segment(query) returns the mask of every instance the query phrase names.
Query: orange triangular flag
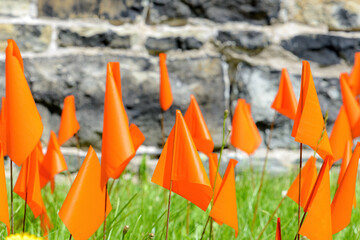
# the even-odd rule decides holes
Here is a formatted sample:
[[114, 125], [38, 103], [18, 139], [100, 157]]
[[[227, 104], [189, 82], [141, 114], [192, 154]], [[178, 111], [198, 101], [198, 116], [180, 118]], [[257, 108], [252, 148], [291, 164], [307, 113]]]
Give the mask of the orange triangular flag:
[[336, 161], [342, 158], [346, 147], [346, 145], [350, 140], [350, 148], [352, 148], [352, 139], [351, 130], [345, 108], [346, 107], [342, 106], [339, 112], [333, 127], [329, 141], [332, 149], [334, 160], [335, 161]]
[[[306, 204], [314, 185], [317, 177], [316, 162], [316, 158], [312, 156], [308, 159], [308, 160], [305, 165], [302, 169], [301, 172], [301, 183], [300, 206], [304, 208]], [[298, 175], [290, 187], [286, 195], [298, 204], [299, 204], [299, 175]]]
[[[63, 155], [60, 150], [60, 147], [57, 140], [56, 135], [52, 130], [50, 133], [50, 137], [47, 149], [47, 151], [41, 163], [40, 168], [40, 174], [44, 177], [39, 179], [41, 179], [40, 183], [42, 189], [48, 182], [49, 181], [54, 181], [55, 175], [68, 169], [66, 162]], [[52, 193], [54, 190], [55, 185], [53, 183], [51, 186]]]
[[275, 240], [281, 240], [281, 227], [280, 218], [277, 218], [276, 234]]
[[0, 115], [0, 140], [2, 151], [4, 156], [7, 156], [7, 145], [6, 128], [7, 124], [6, 121], [6, 102], [5, 97], [2, 97], [2, 105]]
[[[319, 154], [324, 160], [327, 155], [332, 156], [332, 152], [327, 133], [326, 128], [323, 134], [324, 126], [324, 121], [321, 110], [312, 76], [309, 62], [303, 60], [303, 65], [301, 81], [301, 86], [300, 97], [293, 128], [292, 135], [295, 139], [295, 141], [305, 144], [309, 146]], [[320, 138], [322, 140], [319, 142]]]
[[203, 210], [206, 210], [211, 200], [213, 192], [208, 178], [190, 133], [187, 127], [181, 112], [177, 109], [175, 124], [167, 140], [157, 164], [151, 181], [167, 189], [170, 189], [170, 182], [172, 182], [172, 191], [178, 194], [196, 205]]
[[222, 224], [223, 223], [231, 227], [235, 230], [235, 237], [237, 237], [238, 233], [237, 205], [236, 200], [235, 175], [234, 168], [238, 162], [234, 159], [230, 159], [228, 166], [226, 170], [222, 181], [221, 186], [217, 195], [214, 199], [214, 203], [212, 208], [210, 212], [210, 216], [218, 223]]
[[[218, 157], [216, 153], [212, 153], [208, 155], [209, 161], [209, 173], [210, 181], [212, 188], [213, 190], [214, 188], [214, 196], [216, 196], [220, 188], [222, 180], [220, 175], [219, 172], [218, 170], [217, 172], [218, 163]], [[216, 182], [215, 181], [216, 171], [217, 173]], [[214, 186], [214, 182], [215, 184], [215, 189]]]
[[129, 127], [129, 129], [133, 144], [135, 151], [136, 151], [145, 140], [145, 137], [138, 127], [135, 124], [131, 123]]
[[288, 117], [289, 118], [294, 120], [296, 115], [297, 103], [296, 99], [290, 79], [289, 75], [286, 69], [284, 67], [282, 70], [279, 87], [278, 92], [271, 107], [283, 115]]
[[9, 216], [8, 205], [7, 192], [5, 174], [4, 161], [3, 154], [1, 148], [0, 149], [0, 221], [6, 224], [8, 235], [10, 234], [10, 229]]
[[360, 136], [360, 106], [359, 104], [352, 93], [344, 76], [344, 74], [340, 74], [340, 82], [342, 97], [343, 102], [349, 121], [351, 128], [352, 133], [352, 137], [353, 139]]
[[360, 52], [356, 52], [355, 54], [354, 65], [351, 73], [350, 76], [348, 76], [349, 85], [351, 89], [354, 96], [356, 96], [360, 94]]
[[346, 227], [350, 223], [352, 210], [353, 202], [355, 195], [356, 180], [358, 168], [358, 164], [360, 156], [360, 143], [358, 143], [355, 148], [354, 153], [351, 159], [344, 175], [336, 192], [333, 200], [331, 206], [332, 231], [332, 235], [340, 231]]
[[129, 128], [129, 122], [121, 97], [120, 67], [118, 62], [112, 62], [107, 64], [107, 74], [104, 109], [104, 117], [102, 141], [102, 156], [101, 160], [102, 174], [102, 185], [104, 186], [107, 182], [109, 178], [118, 178], [132, 158], [135, 156], [136, 148], [141, 144], [144, 138], [138, 127], [132, 126], [132, 133]]
[[73, 95], [69, 95], [71, 96], [67, 96], [64, 100], [64, 104], [62, 112], [61, 117], [60, 125], [58, 133], [58, 142], [60, 146], [62, 145], [76, 133], [80, 128], [80, 126], [77, 120], [76, 116], [75, 99]]
[[245, 99], [238, 99], [237, 105], [235, 109], [232, 121], [232, 125], [231, 144], [235, 147], [245, 152], [250, 155], [258, 148], [261, 143], [261, 137], [259, 132], [255, 124], [251, 115], [250, 109], [250, 105], [246, 103]]
[[84, 240], [89, 239], [94, 232], [98, 229], [104, 220], [105, 198], [105, 194], [107, 195], [106, 212], [106, 217], [112, 209], [110, 201], [105, 186], [101, 186], [101, 167], [95, 151], [90, 145], [88, 152], [78, 173], [61, 208], [58, 215], [74, 238], [78, 240]]
[[6, 119], [7, 125], [7, 152], [13, 162], [14, 161], [19, 167], [31, 153], [40, 139], [43, 129], [42, 122], [24, 74], [23, 64], [19, 49], [13, 40], [8, 40], [8, 45], [6, 49], [6, 59], [5, 63], [6, 67]]
[[190, 97], [190, 104], [184, 116], [185, 121], [187, 125], [193, 139], [196, 147], [198, 150], [208, 155], [212, 153], [213, 152], [214, 144], [211, 136], [204, 119], [195, 97], [192, 94]]
[[346, 144], [346, 147], [344, 151], [342, 160], [339, 174], [337, 183], [339, 186], [344, 175], [348, 165], [352, 156], [352, 142], [348, 141]]
[[320, 240], [332, 239], [332, 233], [331, 229], [332, 225], [331, 220], [331, 206], [330, 185], [329, 168], [330, 162], [330, 158], [326, 158], [321, 169], [317, 180], [313, 190], [312, 198], [308, 200], [307, 206], [305, 207], [304, 211], [308, 213], [299, 232], [301, 235], [305, 236], [310, 239], [315, 240], [319, 239]]
[[164, 53], [160, 53], [159, 56], [160, 77], [160, 95], [159, 99], [161, 108], [163, 111], [167, 111], [169, 109], [173, 102], [173, 98], [171, 88], [170, 82], [167, 69], [166, 62], [166, 54]]

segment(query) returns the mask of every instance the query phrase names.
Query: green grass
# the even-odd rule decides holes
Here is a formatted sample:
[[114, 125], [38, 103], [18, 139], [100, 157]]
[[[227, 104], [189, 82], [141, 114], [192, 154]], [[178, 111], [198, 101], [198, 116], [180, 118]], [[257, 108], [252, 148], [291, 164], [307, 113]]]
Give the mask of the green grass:
[[[126, 173], [125, 176], [116, 181], [110, 196], [113, 209], [107, 219], [108, 239], [121, 239], [123, 228], [128, 224], [130, 228], [124, 239], [139, 240], [148, 239], [150, 233], [154, 233], [154, 239], [165, 239], [165, 227], [168, 192], [162, 188], [152, 183], [143, 176], [139, 178], [136, 174]], [[256, 192], [258, 185], [253, 189], [251, 181], [250, 172], [237, 172], [236, 177], [236, 184], [238, 212], [239, 232], [237, 239], [255, 239], [282, 198], [281, 191], [287, 190], [296, 175], [295, 173], [284, 174], [279, 176], [270, 175], [266, 176], [258, 211], [258, 215], [253, 234], [250, 229], [253, 215], [253, 209], [256, 199]], [[173, 194], [171, 209], [169, 232], [169, 239], [199, 239], [209, 212], [204, 212], [195, 206], [191, 204], [190, 223], [190, 233], [186, 234], [186, 211], [187, 201], [178, 195]], [[69, 233], [58, 216], [58, 212], [70, 187], [66, 180], [62, 184], [58, 181], [56, 186], [55, 193], [51, 195], [49, 185], [42, 190], [43, 198], [54, 227], [49, 233], [49, 239], [69, 239]], [[261, 239], [274, 239], [276, 223], [276, 218], [281, 217], [283, 239], [294, 239], [297, 223], [297, 204], [287, 198], [282, 205]], [[359, 239], [360, 223], [360, 211], [358, 207], [353, 210], [352, 219], [350, 225], [338, 234], [334, 235], [334, 239]], [[22, 228], [24, 201], [15, 194], [14, 204], [16, 232], [20, 232]], [[26, 231], [39, 236], [41, 235], [39, 218], [35, 220], [32, 213], [28, 207], [28, 213], [26, 221]], [[220, 226], [214, 223], [214, 231], [216, 239], [235, 239], [233, 230], [226, 225]], [[332, 196], [334, 195], [337, 179], [338, 167], [331, 170], [331, 180]], [[91, 239], [102, 239], [102, 225]], [[0, 223], [0, 239], [4, 239], [6, 231], [4, 225]], [[259, 185], [260, 173], [256, 173], [255, 180]], [[357, 199], [360, 199], [359, 191], [357, 191]], [[208, 240], [208, 230], [206, 236]]]

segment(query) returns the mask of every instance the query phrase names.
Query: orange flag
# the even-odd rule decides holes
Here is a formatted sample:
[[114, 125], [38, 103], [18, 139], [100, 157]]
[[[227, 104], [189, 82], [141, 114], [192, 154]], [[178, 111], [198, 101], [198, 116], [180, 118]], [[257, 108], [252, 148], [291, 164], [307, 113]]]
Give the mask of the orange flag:
[[35, 148], [22, 166], [16, 183], [14, 188], [14, 192], [18, 194], [22, 198], [25, 200], [25, 197], [28, 205], [31, 209], [36, 219], [40, 214], [42, 223], [41, 224], [45, 232], [47, 232], [47, 229], [51, 228], [50, 220], [48, 218], [46, 210], [41, 194], [40, 181], [38, 161], [39, 155], [37, 148]]
[[344, 175], [348, 165], [352, 156], [352, 142], [351, 144], [349, 140], [346, 145], [345, 151], [344, 151], [342, 160], [339, 174], [337, 183], [339, 186]]
[[[215, 183], [215, 178], [217, 170], [218, 164], [218, 157], [216, 153], [212, 153], [208, 155], [209, 161], [209, 171], [210, 181], [212, 188], [213, 190], [214, 188], [214, 196], [216, 196], [220, 188], [222, 180], [220, 175], [218, 171], [217, 175]], [[215, 184], [215, 190], [214, 187], [214, 182]]]
[[62, 145], [76, 133], [80, 128], [80, 126], [77, 120], [76, 116], [75, 99], [73, 95], [69, 95], [71, 96], [67, 96], [64, 100], [64, 104], [62, 112], [61, 117], [60, 125], [58, 133], [58, 142], [60, 146]]
[[221, 224], [224, 223], [231, 227], [235, 230], [235, 237], [237, 237], [238, 233], [237, 205], [236, 200], [235, 175], [234, 168], [238, 162], [234, 159], [230, 159], [229, 163], [224, 175], [222, 183], [218, 193], [214, 199], [214, 203], [212, 208], [210, 212], [210, 215], [216, 222]]
[[101, 160], [102, 174], [102, 185], [104, 186], [107, 182], [109, 178], [118, 178], [132, 158], [135, 156], [136, 148], [141, 145], [145, 138], [137, 127], [133, 126], [129, 130], [129, 122], [121, 97], [120, 67], [118, 62], [112, 62], [107, 64], [107, 74], [104, 109], [104, 117], [102, 141], [102, 156]]
[[360, 106], [359, 104], [352, 93], [344, 76], [344, 74], [340, 74], [340, 82], [342, 97], [343, 102], [349, 121], [351, 128], [352, 133], [352, 137], [353, 139], [360, 136]]
[[23, 63], [20, 52], [16, 44], [13, 40], [8, 40], [8, 45], [6, 49], [6, 59], [5, 63], [6, 81], [6, 119], [7, 124], [6, 128], [7, 134], [7, 152], [13, 162], [20, 166], [31, 153], [40, 139], [43, 129], [43, 127], [40, 116], [37, 109], [24, 74], [24, 70]]
[[167, 69], [166, 62], [166, 54], [164, 53], [160, 53], [159, 56], [160, 77], [160, 97], [159, 99], [161, 108], [163, 111], [167, 111], [169, 109], [173, 102], [173, 98], [171, 88], [170, 82]]
[[[47, 151], [40, 166], [40, 173], [43, 178], [40, 178], [41, 188], [43, 188], [48, 182], [49, 181], [54, 181], [55, 175], [68, 169], [66, 162], [62, 153], [61, 153], [59, 145], [57, 140], [56, 135], [53, 131], [51, 131]], [[51, 189], [53, 193], [55, 186], [55, 185], [51, 183]]]
[[9, 216], [8, 205], [7, 192], [5, 174], [4, 161], [3, 154], [1, 148], [0, 149], [0, 221], [6, 224], [8, 235], [10, 234], [10, 229]]
[[345, 173], [337, 190], [333, 199], [331, 206], [332, 233], [334, 234], [340, 231], [346, 227], [350, 223], [352, 210], [353, 202], [355, 195], [356, 180], [358, 168], [358, 164], [360, 156], [360, 143], [358, 143], [355, 148], [354, 153], [350, 161]]
[[105, 194], [107, 195], [106, 214], [107, 216], [112, 209], [110, 201], [105, 186], [101, 186], [101, 167], [95, 151], [90, 145], [88, 152], [78, 173], [61, 208], [59, 212], [59, 217], [76, 240], [84, 240], [89, 239], [94, 232], [98, 229], [104, 220], [105, 198]]
[[276, 234], [275, 240], [281, 240], [281, 227], [280, 218], [277, 218]]
[[[323, 134], [324, 122], [321, 110], [312, 76], [309, 62], [303, 60], [303, 65], [301, 81], [301, 86], [300, 97], [293, 128], [292, 135], [295, 139], [295, 141], [305, 144], [309, 146], [319, 154], [324, 160], [327, 155], [332, 156], [332, 152], [327, 133], [326, 128]], [[319, 144], [319, 142], [322, 135], [322, 139]]]
[[349, 85], [351, 89], [354, 96], [356, 96], [360, 94], [360, 52], [356, 52], [355, 55], [355, 59], [353, 68], [351, 73], [350, 76], [348, 76]]
[[211, 200], [213, 191], [195, 145], [181, 113], [178, 109], [177, 111], [175, 124], [166, 142], [152, 177], [151, 181], [158, 185], [170, 190], [170, 185], [172, 181], [172, 186], [171, 190], [193, 203], [204, 211], [206, 210]]
[[184, 116], [184, 118], [190, 132], [195, 144], [196, 148], [200, 151], [208, 155], [212, 153], [214, 148], [214, 144], [211, 136], [204, 119], [195, 97], [192, 95], [189, 97], [191, 98], [189, 107], [188, 108]]
[[261, 137], [259, 132], [255, 124], [251, 115], [250, 109], [250, 105], [246, 103], [245, 99], [238, 99], [237, 105], [235, 109], [232, 121], [232, 125], [231, 144], [235, 147], [245, 152], [250, 155], [258, 148], [261, 143]]
[[284, 67], [282, 70], [278, 92], [271, 107], [283, 115], [288, 117], [289, 118], [294, 120], [296, 115], [297, 103], [296, 99], [290, 79], [289, 75], [286, 69]]
[[342, 158], [345, 150], [346, 149], [346, 145], [350, 140], [350, 148], [352, 148], [352, 139], [351, 130], [345, 108], [346, 107], [342, 106], [339, 112], [336, 120], [333, 126], [333, 127], [330, 138], [330, 144], [332, 149], [334, 160], [335, 161], [336, 161]]
[[310, 239], [315, 240], [323, 240], [332, 239], [332, 235], [331, 208], [330, 185], [329, 170], [330, 158], [326, 158], [321, 169], [313, 190], [314, 192], [313, 197], [309, 199], [304, 211], [308, 213], [299, 232], [301, 235], [305, 236]]
[[[316, 162], [316, 158], [312, 156], [308, 159], [308, 160], [305, 165], [302, 169], [301, 172], [301, 183], [300, 206], [304, 208], [305, 208], [307, 202], [314, 185], [317, 177]], [[286, 195], [298, 204], [299, 204], [299, 175], [298, 175], [290, 187]]]
[[6, 109], [5, 97], [2, 97], [2, 105], [0, 115], [0, 141], [3, 154], [5, 157], [7, 154], [7, 146], [6, 129], [7, 124], [6, 121], [6, 114], [5, 107]]

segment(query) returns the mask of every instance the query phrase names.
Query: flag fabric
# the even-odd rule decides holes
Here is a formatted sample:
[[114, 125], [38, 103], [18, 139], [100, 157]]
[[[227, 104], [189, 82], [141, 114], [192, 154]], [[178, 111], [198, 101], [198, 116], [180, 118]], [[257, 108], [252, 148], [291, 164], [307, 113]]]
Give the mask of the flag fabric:
[[60, 146], [62, 145], [75, 134], [77, 133], [80, 128], [80, 126], [77, 120], [76, 116], [75, 99], [73, 95], [69, 95], [71, 96], [67, 96], [64, 100], [64, 104], [61, 116], [60, 125], [58, 133], [58, 142]]
[[[315, 151], [324, 159], [328, 156], [332, 156], [332, 152], [328, 137], [326, 129], [323, 133], [324, 127], [324, 121], [320, 106], [311, 72], [310, 65], [308, 61], [303, 61], [303, 65], [301, 81], [301, 86], [300, 97], [297, 110], [293, 128], [292, 131], [292, 135], [295, 139], [295, 141], [305, 144], [309, 146]], [[322, 140], [319, 142], [320, 138]]]
[[[317, 177], [316, 162], [316, 158], [312, 156], [307, 160], [307, 161], [305, 165], [301, 170], [301, 182], [300, 207], [305, 208], [307, 202], [314, 185]], [[290, 187], [286, 195], [298, 204], [299, 204], [299, 175], [298, 175]]]
[[6, 118], [6, 102], [5, 97], [2, 97], [2, 105], [0, 115], [0, 140], [2, 151], [4, 156], [7, 156], [7, 148], [6, 125], [7, 127]]
[[20, 166], [31, 153], [40, 139], [43, 129], [40, 115], [37, 109], [29, 87], [25, 77], [23, 63], [19, 49], [14, 40], [8, 40], [8, 45], [6, 49], [5, 71], [6, 79], [6, 107], [7, 152], [13, 162]]
[[[107, 194], [105, 186], [101, 186], [101, 167], [95, 151], [90, 145], [88, 152], [78, 173], [59, 212], [59, 217], [76, 240], [88, 240], [104, 221], [105, 199], [105, 194]], [[108, 194], [107, 195], [106, 212], [106, 217], [112, 209]]]
[[9, 216], [8, 203], [7, 194], [6, 181], [5, 174], [4, 161], [2, 148], [0, 148], [0, 221], [4, 223], [6, 225], [8, 236], [10, 233], [10, 227]]
[[[216, 196], [220, 188], [222, 180], [220, 175], [218, 171], [217, 173], [218, 163], [218, 157], [216, 153], [212, 153], [208, 155], [209, 161], [209, 173], [210, 181], [212, 188], [214, 191], [214, 196]], [[216, 171], [217, 172], [216, 183], [215, 181]], [[215, 187], [214, 189], [214, 185], [215, 183]]]
[[184, 116], [185, 121], [187, 125], [196, 147], [198, 150], [208, 155], [212, 153], [214, 148], [214, 143], [202, 114], [197, 102], [194, 96], [192, 94], [190, 97], [190, 104]]
[[350, 147], [351, 149], [353, 144], [352, 141], [352, 135], [348, 117], [347, 116], [346, 111], [344, 106], [342, 106], [339, 112], [335, 122], [329, 139], [334, 159], [334, 161], [337, 161], [343, 157], [346, 146], [349, 141], [350, 141]]
[[360, 156], [360, 143], [358, 143], [355, 149], [348, 166], [343, 176], [339, 186], [336, 192], [331, 205], [331, 207], [332, 235], [340, 231], [346, 227], [350, 223], [352, 210], [355, 194], [356, 180], [358, 168], [358, 164]]
[[344, 151], [342, 160], [339, 174], [337, 183], [339, 186], [344, 175], [348, 165], [352, 156], [352, 142], [351, 144], [349, 140], [346, 145], [346, 147]]
[[276, 234], [275, 240], [281, 240], [281, 227], [280, 218], [277, 218]]
[[68, 168], [65, 160], [63, 155], [60, 150], [60, 147], [57, 140], [56, 135], [52, 130], [50, 133], [50, 137], [47, 149], [47, 151], [40, 165], [40, 174], [43, 178], [40, 178], [40, 182], [41, 188], [45, 187], [45, 186], [49, 181], [53, 181], [51, 185], [51, 191], [53, 192], [55, 187], [54, 183], [55, 176], [59, 173], [67, 170]]
[[234, 159], [230, 159], [228, 166], [226, 170], [218, 193], [214, 199], [214, 203], [210, 212], [210, 216], [219, 224], [225, 223], [227, 225], [231, 227], [235, 230], [235, 238], [238, 234], [238, 229], [237, 206], [236, 199], [235, 176], [235, 167], [238, 162]]
[[145, 139], [140, 130], [136, 126], [132, 126], [129, 130], [129, 122], [122, 100], [121, 95], [120, 66], [118, 62], [112, 62], [107, 64], [107, 73], [105, 97], [103, 130], [102, 141], [102, 156], [101, 160], [102, 174], [102, 185], [104, 186], [107, 182], [109, 178], [118, 178], [132, 158], [135, 157], [136, 149]]
[[351, 127], [352, 137], [353, 139], [360, 136], [360, 106], [358, 102], [356, 101], [355, 97], [351, 91], [351, 90], [344, 76], [344, 74], [340, 74], [340, 82], [342, 98], [343, 102], [349, 121]]
[[360, 52], [356, 52], [355, 54], [354, 63], [353, 69], [348, 77], [349, 86], [354, 96], [356, 96], [360, 94]]
[[307, 215], [299, 232], [302, 235], [312, 240], [323, 240], [332, 239], [331, 205], [330, 186], [329, 167], [331, 158], [327, 157], [324, 161], [317, 180], [314, 187], [314, 193], [312, 198], [308, 200], [306, 207], [304, 208], [304, 212], [307, 212]]
[[250, 109], [250, 105], [246, 103], [245, 99], [238, 99], [237, 105], [235, 109], [232, 121], [232, 132], [230, 140], [232, 145], [237, 148], [245, 152], [249, 155], [253, 154], [256, 149], [260, 146], [261, 142], [261, 137], [259, 132], [255, 124], [251, 115]]
[[173, 98], [171, 88], [166, 62], [166, 54], [164, 53], [160, 53], [159, 56], [160, 77], [160, 95], [159, 99], [161, 108], [163, 111], [167, 111], [171, 106], [173, 102]]
[[172, 191], [183, 197], [205, 211], [207, 208], [211, 200], [213, 192], [208, 178], [196, 148], [181, 112], [177, 109], [175, 124], [166, 142], [153, 174], [151, 181], [158, 185], [170, 190], [170, 185], [172, 181]]
[[277, 111], [281, 114], [289, 118], [294, 120], [296, 115], [297, 103], [296, 99], [290, 79], [289, 75], [286, 69], [284, 68], [283, 67], [281, 75], [280, 82], [277, 94], [272, 104], [271, 108], [275, 109]]

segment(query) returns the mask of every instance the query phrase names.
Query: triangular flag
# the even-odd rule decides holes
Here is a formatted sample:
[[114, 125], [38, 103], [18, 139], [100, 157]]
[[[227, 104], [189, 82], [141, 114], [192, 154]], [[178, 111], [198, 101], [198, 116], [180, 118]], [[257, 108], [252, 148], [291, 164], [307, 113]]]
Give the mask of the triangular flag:
[[281, 240], [281, 227], [280, 218], [277, 218], [276, 234], [275, 240]]
[[331, 211], [332, 217], [331, 215], [332, 225], [332, 235], [340, 231], [346, 227], [350, 222], [353, 203], [353, 200], [355, 196], [356, 179], [357, 175], [359, 158], [360, 158], [360, 143], [358, 143], [355, 148], [354, 153], [350, 161], [345, 173], [337, 190], [333, 199], [331, 206]]
[[164, 53], [160, 53], [159, 56], [160, 77], [160, 95], [159, 99], [161, 108], [163, 111], [167, 111], [169, 109], [173, 102], [173, 98], [171, 88], [170, 82], [167, 69], [166, 60], [166, 54]]
[[282, 70], [279, 87], [278, 92], [271, 107], [283, 115], [288, 117], [289, 118], [294, 120], [296, 115], [297, 103], [296, 99], [290, 79], [289, 75], [286, 69], [284, 67]]
[[7, 192], [5, 174], [4, 161], [3, 154], [1, 148], [0, 149], [0, 221], [6, 224], [8, 235], [10, 234], [10, 229], [9, 216], [8, 205]]
[[62, 145], [76, 133], [80, 128], [80, 126], [77, 120], [76, 116], [75, 99], [73, 95], [69, 95], [71, 96], [67, 96], [64, 100], [64, 104], [61, 116], [60, 125], [58, 133], [58, 142], [60, 146]]
[[348, 165], [352, 156], [352, 142], [351, 144], [349, 140], [346, 144], [346, 147], [344, 151], [342, 160], [339, 174], [337, 183], [339, 186], [344, 175]]
[[360, 94], [360, 52], [356, 52], [355, 55], [354, 60], [354, 65], [351, 73], [350, 76], [348, 76], [349, 85], [351, 89], [354, 96], [356, 96]]
[[38, 161], [39, 157], [38, 155], [39, 153], [37, 147], [36, 147], [27, 159], [23, 164], [20, 171], [17, 181], [14, 188], [14, 192], [18, 194], [21, 198], [26, 199], [27, 204], [31, 209], [33, 213], [36, 219], [40, 214], [41, 225], [45, 233], [52, 227], [46, 211], [46, 210], [41, 194], [40, 182]]
[[112, 209], [110, 201], [105, 186], [101, 186], [101, 167], [95, 151], [90, 145], [88, 152], [78, 173], [61, 208], [59, 212], [59, 217], [76, 240], [84, 240], [89, 239], [100, 226], [104, 220], [105, 200], [105, 194], [107, 195], [106, 212], [106, 217]]
[[134, 157], [137, 149], [145, 139], [140, 130], [136, 126], [132, 126], [129, 130], [129, 122], [121, 97], [120, 66], [118, 62], [112, 62], [107, 64], [107, 75], [105, 96], [104, 111], [103, 133], [102, 138], [102, 156], [101, 160], [102, 174], [102, 185], [104, 186], [107, 182], [109, 178], [118, 178], [132, 158]]
[[[303, 60], [303, 65], [301, 81], [301, 86], [300, 97], [293, 128], [292, 135], [295, 139], [295, 141], [305, 144], [309, 146], [320, 155], [324, 160], [327, 155], [332, 156], [332, 152], [327, 133], [326, 128], [323, 133], [324, 127], [324, 121], [313, 80], [309, 62]], [[320, 138], [322, 140], [319, 142]]]
[[2, 105], [0, 115], [0, 140], [2, 151], [4, 156], [7, 156], [7, 139], [6, 134], [7, 136], [6, 129], [7, 124], [6, 121], [6, 102], [5, 97], [2, 97]]
[[151, 180], [154, 183], [167, 189], [170, 189], [170, 183], [172, 180], [172, 191], [178, 194], [196, 205], [203, 210], [206, 210], [211, 200], [213, 191], [197, 150], [181, 113], [178, 109], [177, 111], [175, 124], [167, 140], [157, 164]]
[[346, 147], [346, 145], [350, 140], [350, 148], [352, 148], [352, 137], [351, 130], [345, 108], [346, 107], [342, 106], [339, 112], [335, 122], [329, 139], [333, 154], [334, 160], [335, 161], [336, 161], [342, 158]]
[[359, 104], [352, 93], [344, 76], [344, 74], [340, 74], [340, 82], [342, 97], [343, 102], [349, 121], [351, 128], [352, 133], [352, 137], [353, 139], [360, 136], [360, 106]]
[[40, 139], [43, 129], [40, 115], [37, 109], [28, 84], [25, 78], [23, 64], [20, 52], [16, 44], [13, 40], [8, 40], [8, 45], [6, 49], [6, 59], [5, 63], [6, 75], [6, 94], [7, 142], [7, 152], [13, 162], [20, 166], [31, 153]]
[[246, 152], [249, 155], [253, 153], [258, 148], [261, 143], [261, 137], [259, 132], [255, 124], [251, 115], [250, 109], [250, 105], [246, 103], [245, 99], [238, 99], [237, 105], [235, 109], [232, 121], [232, 126], [231, 143], [234, 147]]
[[212, 153], [214, 148], [214, 144], [211, 136], [204, 119], [195, 97], [192, 94], [190, 97], [190, 104], [184, 116], [184, 118], [190, 132], [196, 147], [198, 150], [208, 155]]
[[[212, 188], [213, 190], [214, 188], [214, 196], [216, 196], [220, 188], [222, 180], [220, 175], [218, 171], [217, 173], [218, 163], [218, 157], [216, 153], [212, 153], [208, 155], [209, 161], [209, 173], [210, 181]], [[216, 183], [215, 181], [216, 171], [217, 172]], [[215, 184], [215, 190], [214, 187], [214, 182]]]
[[[312, 156], [307, 160], [307, 161], [304, 167], [302, 168], [301, 173], [301, 183], [300, 206], [304, 208], [305, 208], [308, 199], [315, 183], [317, 177], [316, 162], [316, 158]], [[298, 175], [290, 187], [286, 195], [298, 204], [299, 204], [299, 175]]]
[[305, 207], [304, 211], [308, 213], [299, 232], [302, 235], [312, 240], [323, 240], [332, 239], [331, 209], [330, 182], [329, 172], [330, 158], [326, 158], [321, 169], [317, 180], [313, 190], [312, 198], [308, 200], [307, 206]]
[[[50, 133], [50, 137], [47, 149], [47, 151], [40, 166], [40, 174], [44, 177], [39, 179], [41, 179], [41, 188], [43, 188], [48, 182], [49, 181], [54, 181], [55, 176], [59, 173], [67, 170], [68, 168], [65, 160], [63, 155], [60, 150], [60, 147], [57, 140], [56, 135], [52, 130]], [[51, 190], [53, 193], [55, 185], [53, 183], [51, 186]]]
[[235, 237], [237, 237], [238, 233], [237, 205], [236, 200], [235, 175], [234, 168], [238, 162], [234, 159], [230, 159], [228, 166], [226, 170], [218, 193], [214, 199], [214, 203], [212, 208], [210, 212], [210, 216], [218, 223], [222, 224], [223, 223], [231, 227], [235, 230]]

